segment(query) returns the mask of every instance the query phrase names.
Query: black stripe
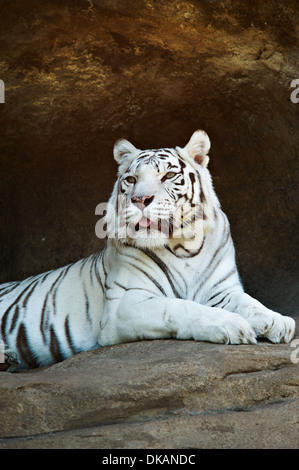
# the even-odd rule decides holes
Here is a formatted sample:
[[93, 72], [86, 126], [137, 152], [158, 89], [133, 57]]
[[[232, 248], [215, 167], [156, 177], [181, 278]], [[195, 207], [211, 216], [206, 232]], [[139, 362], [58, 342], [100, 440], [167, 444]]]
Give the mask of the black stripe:
[[208, 265], [203, 274], [205, 276], [200, 284], [197, 289], [195, 293], [193, 298], [195, 298], [201, 288], [211, 276], [214, 272], [223, 258], [223, 256], [219, 259], [217, 263], [213, 266], [213, 264], [216, 258], [219, 253], [225, 246], [230, 239], [230, 232], [228, 224], [226, 227], [226, 234], [224, 231], [224, 236], [225, 236], [224, 240], [215, 251]]
[[221, 292], [218, 292], [208, 299], [206, 302], [207, 304], [209, 302], [222, 293], [224, 291], [219, 291]]
[[95, 264], [95, 268], [94, 269], [96, 277], [97, 280], [104, 294], [105, 291], [100, 275], [98, 272], [97, 260]]
[[[55, 316], [56, 314], [56, 297], [57, 291], [60, 286], [62, 282], [66, 276], [69, 270], [73, 265], [74, 264], [71, 264], [62, 272], [51, 287], [50, 291], [52, 291], [53, 288], [55, 284], [57, 284], [52, 295], [52, 300], [53, 312]], [[60, 281], [58, 285], [58, 283], [59, 279]], [[60, 278], [61, 276], [61, 280]]]
[[153, 158], [151, 161], [152, 167], [153, 165], [156, 170], [158, 174], [160, 170], [159, 164], [156, 159], [157, 158]]
[[[223, 256], [222, 256], [213, 267], [210, 271], [210, 272], [207, 273], [205, 278], [202, 284], [200, 285], [203, 285], [211, 276], [215, 271], [216, 269], [223, 259]], [[221, 248], [222, 250], [226, 244], [229, 240], [229, 236], [228, 238], [225, 242]]]
[[164, 187], [166, 188], [164, 188], [169, 195], [172, 199], [176, 199], [175, 193], [174, 195], [171, 188]]
[[18, 283], [13, 283], [15, 284], [11, 287], [8, 287], [0, 289], [0, 297], [4, 296], [9, 293], [11, 292], [20, 285], [20, 282], [16, 282]]
[[89, 300], [86, 289], [85, 285], [83, 286], [84, 290], [85, 306], [86, 312], [86, 316], [89, 323], [92, 324], [92, 320], [90, 314], [90, 307]]
[[103, 255], [101, 262], [102, 260], [102, 266], [104, 273], [105, 278], [104, 282], [104, 286], [107, 291], [109, 288], [107, 284], [107, 273], [104, 262], [104, 257]]
[[145, 248], [141, 248], [139, 247], [137, 248], [153, 260], [160, 268], [163, 272], [167, 278], [170, 285], [174, 294], [176, 298], [181, 298], [180, 294], [179, 293], [175, 287], [169, 273], [169, 271], [166, 265], [159, 257], [149, 250]]
[[165, 153], [172, 156], [172, 157], [176, 157], [177, 159], [176, 153], [175, 155], [175, 150], [172, 150], [167, 148], [163, 148], [162, 150], [161, 148], [161, 152], [162, 154]]
[[45, 281], [49, 275], [50, 275], [55, 271], [53, 270], [50, 271], [44, 274], [41, 280], [41, 283], [45, 282]]
[[178, 168], [178, 166], [176, 165], [174, 165], [170, 162], [168, 162], [167, 165], [167, 170], [169, 170], [173, 168], [179, 169]]
[[69, 316], [67, 316], [65, 320], [65, 324], [64, 325], [66, 338], [70, 349], [71, 349], [72, 354], [75, 355], [77, 352], [75, 346], [74, 346], [70, 331], [69, 324]]
[[1, 333], [2, 341], [5, 343], [7, 343], [6, 329], [6, 325], [8, 317], [10, 310], [9, 308], [3, 316], [1, 322]]
[[[173, 181], [176, 186], [182, 186], [185, 184], [185, 180], [182, 174], [179, 173], [178, 176]], [[182, 179], [180, 183], [178, 182], [177, 181], [178, 177], [180, 177], [182, 177]], [[178, 194], [179, 199], [181, 196], [182, 198], [182, 194]], [[176, 187], [174, 188], [177, 189]]]
[[16, 325], [17, 321], [19, 317], [20, 311], [18, 304], [15, 309], [15, 311], [12, 319], [11, 324], [9, 331], [9, 333], [10, 335], [13, 331]]
[[20, 360], [30, 368], [34, 368], [38, 367], [38, 363], [36, 358], [31, 350], [28, 340], [26, 329], [24, 324], [22, 322], [19, 328], [16, 340], [16, 348], [20, 358]]
[[204, 192], [201, 178], [200, 174], [197, 170], [196, 173], [199, 181], [200, 189], [200, 202], [203, 204], [207, 202], [207, 199]]
[[30, 296], [36, 287], [39, 282], [39, 278], [35, 283], [32, 288], [26, 295], [23, 301], [22, 306], [23, 309], [26, 309], [27, 303]]
[[212, 305], [211, 306], [211, 307], [215, 307], [222, 303], [231, 293], [231, 291], [229, 291], [221, 300]]
[[[162, 287], [152, 276], [147, 273], [142, 269], [134, 264], [127, 261], [127, 263], [131, 265], [133, 267], [137, 269], [149, 278], [156, 286], [165, 297], [167, 297], [167, 295], [163, 288]], [[145, 288], [144, 290], [146, 290]]]
[[82, 271], [84, 268], [87, 262], [88, 263], [90, 261], [90, 257], [88, 257], [82, 260], [82, 265], [80, 269], [80, 275], [82, 275]]
[[203, 205], [206, 201], [206, 197], [202, 188], [201, 186], [200, 196], [200, 200]]
[[61, 349], [59, 341], [56, 335], [52, 324], [50, 327], [50, 352], [55, 362], [60, 362], [64, 360], [66, 358], [65, 357]]
[[[225, 281], [232, 275], [236, 272], [236, 267], [235, 267], [223, 278], [222, 278], [215, 283], [211, 289], [212, 290], [221, 283]], [[211, 300], [210, 298], [209, 300]]]
[[180, 259], [190, 257], [190, 258], [194, 257], [198, 255], [202, 249], [204, 245], [205, 239], [205, 237], [204, 237], [201, 245], [198, 250], [196, 250], [193, 254], [193, 252], [185, 248], [180, 244], [177, 244], [174, 248], [174, 250], [181, 248], [186, 252], [186, 256], [177, 254], [173, 251], [172, 251], [168, 245], [165, 245], [165, 248], [175, 256]]
[[181, 171], [183, 172], [183, 170], [186, 166], [186, 163], [180, 158], [178, 154], [177, 155], [177, 156], [179, 163], [181, 167]]
[[92, 255], [93, 259], [92, 263], [90, 267], [90, 277], [92, 281], [92, 285], [94, 283], [94, 279], [93, 274], [95, 274], [97, 282], [99, 283], [104, 293], [104, 288], [102, 284], [102, 282], [100, 276], [98, 272], [98, 262], [103, 252], [99, 252]]
[[[145, 266], [146, 269], [148, 266], [146, 262], [141, 258], [140, 257], [138, 254], [135, 256], [132, 255], [127, 252], [126, 253], [120, 252], [121, 256], [123, 256], [127, 257], [132, 258], [135, 262], [140, 263]], [[125, 242], [122, 244], [133, 250], [133, 249], [136, 250], [139, 249], [133, 245], [128, 244], [130, 243]]]
[[200, 189], [200, 195], [199, 193], [200, 202], [204, 205], [207, 201], [207, 199], [204, 192], [203, 187], [201, 176], [199, 172], [200, 171], [195, 170], [198, 180], [199, 187]]
[[185, 248], [184, 248], [182, 244], [177, 244], [176, 246], [175, 244], [174, 251], [175, 251], [180, 248], [181, 248], [189, 254], [189, 251]]
[[94, 279], [93, 274], [94, 266], [96, 262], [96, 258], [97, 259], [95, 255], [92, 255], [91, 259], [90, 270], [90, 282], [93, 287], [94, 283]]
[[208, 266], [206, 270], [207, 271], [208, 271], [218, 254], [224, 247], [230, 238], [230, 231], [228, 226], [225, 227], [226, 231], [223, 235], [224, 239], [217, 249], [214, 253]]
[[195, 205], [194, 201], [195, 195], [195, 190], [194, 185], [195, 187], [195, 183], [196, 177], [195, 179], [195, 174], [191, 172], [189, 172], [189, 177], [191, 181], [192, 185], [192, 196], [190, 202], [191, 207], [194, 207]]
[[49, 293], [48, 293], [45, 298], [42, 309], [41, 313], [40, 326], [40, 330], [42, 335], [43, 341], [46, 345], [46, 338], [44, 330], [44, 317], [46, 310], [46, 306], [49, 295]]
[[126, 291], [131, 290], [130, 288], [127, 288], [119, 283], [120, 282], [114, 281], [114, 284], [122, 289]]
[[4, 314], [2, 318], [1, 327], [1, 332], [4, 343], [6, 339], [6, 325], [9, 313], [10, 313], [12, 309], [19, 301], [24, 294], [30, 287], [32, 284], [36, 282], [36, 279], [34, 279], [27, 287], [22, 290], [22, 291], [19, 295], [9, 307]]
[[140, 303], [144, 304], [144, 302], [146, 302], [152, 299], [157, 299], [157, 298], [156, 294], [155, 296], [151, 296], [145, 299], [143, 299], [140, 301], [134, 304], [136, 305]]
[[34, 279], [30, 284], [25, 287], [19, 295], [10, 306], [7, 311], [9, 310], [18, 303], [21, 298], [24, 294], [30, 287], [30, 286], [36, 282], [36, 279]]
[[[128, 291], [136, 290], [140, 290], [144, 292], [145, 289], [140, 287], [132, 287], [128, 288], [119, 283], [120, 282], [114, 281], [114, 284], [127, 292]], [[155, 295], [149, 298], [155, 298], [157, 297], [156, 293], [151, 291], [152, 290], [146, 289], [146, 292], [154, 294]], [[148, 300], [147, 298], [146, 300]]]

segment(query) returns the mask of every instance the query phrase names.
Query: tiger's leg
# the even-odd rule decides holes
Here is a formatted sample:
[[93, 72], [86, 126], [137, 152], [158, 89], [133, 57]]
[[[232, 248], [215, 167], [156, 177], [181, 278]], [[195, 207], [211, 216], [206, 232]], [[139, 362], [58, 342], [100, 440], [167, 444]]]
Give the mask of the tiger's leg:
[[295, 321], [290, 317], [282, 315], [269, 309], [252, 297], [243, 292], [233, 292], [230, 296], [229, 302], [225, 305], [225, 309], [239, 314], [249, 322], [258, 337], [265, 337], [274, 343], [278, 343], [282, 342], [289, 343], [295, 335]]
[[14, 372], [20, 369], [20, 362], [16, 353], [11, 349], [2, 343], [1, 345], [0, 343], [0, 371]]
[[99, 343], [103, 346], [145, 339], [160, 339], [164, 338], [193, 339], [199, 341], [207, 341], [215, 343], [247, 344], [256, 343], [255, 334], [249, 323], [239, 315], [222, 309], [205, 306], [189, 300], [151, 296], [148, 292], [142, 292], [132, 289], [124, 295], [120, 302], [110, 302], [103, 315], [101, 323], [101, 331], [99, 337]]

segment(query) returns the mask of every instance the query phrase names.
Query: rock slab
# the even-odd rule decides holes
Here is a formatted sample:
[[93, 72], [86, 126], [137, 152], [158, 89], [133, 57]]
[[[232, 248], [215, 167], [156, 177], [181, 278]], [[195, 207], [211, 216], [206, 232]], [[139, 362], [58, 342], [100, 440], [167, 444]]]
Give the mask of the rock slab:
[[51, 367], [16, 374], [0, 373], [0, 448], [220, 448], [256, 447], [263, 448], [295, 448], [299, 441], [298, 418], [299, 395], [298, 391], [299, 375], [298, 364], [294, 364], [294, 349], [289, 345], [277, 345], [261, 342], [257, 345], [228, 346], [188, 341], [160, 340], [125, 344], [84, 353]]

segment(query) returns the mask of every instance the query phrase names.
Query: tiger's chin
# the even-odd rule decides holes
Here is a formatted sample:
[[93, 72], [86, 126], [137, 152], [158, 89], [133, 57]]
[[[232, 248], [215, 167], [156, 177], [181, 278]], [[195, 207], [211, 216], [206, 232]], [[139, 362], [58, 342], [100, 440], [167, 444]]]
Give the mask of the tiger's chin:
[[166, 223], [160, 220], [154, 221], [143, 217], [136, 223], [129, 223], [127, 227], [127, 242], [137, 247], [144, 248], [153, 249], [162, 247], [168, 244], [169, 240], [172, 236], [173, 231], [173, 227], [171, 223]]
[[160, 249], [168, 245], [169, 241], [169, 239], [154, 238], [137, 238], [133, 239], [129, 238], [126, 241], [127, 243], [136, 247], [145, 249], [154, 250]]
[[151, 236], [137, 237], [132, 238], [130, 237], [118, 239], [119, 242], [133, 246], [137, 248], [152, 250], [158, 250], [166, 247], [172, 251], [181, 254], [176, 250], [179, 248], [184, 252], [183, 255], [185, 256], [187, 251], [189, 253], [198, 251], [201, 247], [203, 242], [203, 238], [198, 237], [190, 238], [180, 237], [182, 238], [177, 238], [173, 236], [169, 237], [163, 237], [156, 235], [151, 234]]
[[172, 221], [168, 221], [163, 223], [143, 220], [142, 219], [136, 223], [129, 223], [126, 227], [126, 236], [117, 237], [120, 242], [140, 248], [152, 250], [167, 247], [172, 250], [174, 247], [179, 246], [186, 250], [191, 251], [198, 250], [202, 244], [204, 233], [199, 231], [195, 232], [187, 228], [183, 229], [173, 225]]

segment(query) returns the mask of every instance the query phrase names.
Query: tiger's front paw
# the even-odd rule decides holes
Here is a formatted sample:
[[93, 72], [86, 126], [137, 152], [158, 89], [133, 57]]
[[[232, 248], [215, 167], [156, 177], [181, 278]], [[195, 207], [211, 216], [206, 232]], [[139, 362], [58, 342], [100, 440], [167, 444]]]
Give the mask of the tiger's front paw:
[[238, 314], [218, 309], [213, 309], [218, 314], [213, 318], [207, 318], [205, 323], [201, 321], [198, 324], [198, 330], [195, 332], [196, 322], [193, 326], [193, 339], [200, 341], [207, 341], [215, 343], [234, 344], [256, 344], [257, 342], [254, 330], [248, 322]]
[[269, 310], [268, 312], [264, 313], [257, 313], [252, 324], [253, 327], [256, 332], [258, 337], [264, 337], [274, 343], [289, 343], [295, 335], [295, 327], [296, 327], [294, 319]]

